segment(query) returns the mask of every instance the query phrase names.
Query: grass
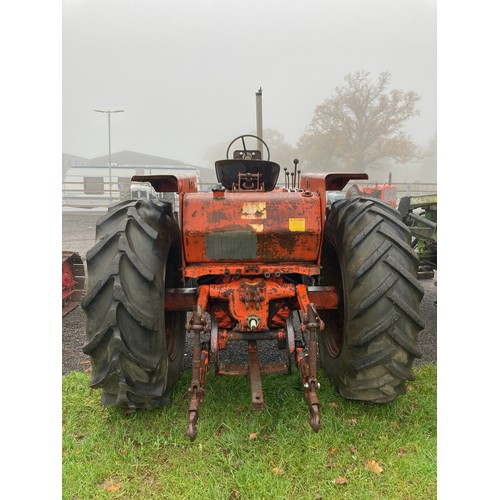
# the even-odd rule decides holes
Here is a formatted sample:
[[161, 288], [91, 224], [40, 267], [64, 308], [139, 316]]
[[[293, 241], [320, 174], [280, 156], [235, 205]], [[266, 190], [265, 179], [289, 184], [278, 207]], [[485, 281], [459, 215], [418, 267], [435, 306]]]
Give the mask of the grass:
[[99, 392], [89, 389], [89, 374], [74, 371], [63, 378], [63, 421], [62, 480], [63, 498], [72, 499], [104, 498], [235, 499], [284, 499], [293, 498], [316, 499], [437, 499], [437, 464], [436, 365], [427, 365], [418, 369], [407, 394], [388, 404], [372, 405], [344, 400], [334, 392], [324, 374], [320, 372], [321, 430], [314, 434], [308, 424], [308, 409], [300, 387], [298, 373], [262, 377], [267, 410], [260, 412], [251, 411], [249, 379], [241, 377], [222, 377], [208, 376], [206, 397], [201, 409], [197, 438], [193, 443], [186, 437], [188, 400], [189, 372], [185, 372], [179, 382], [171, 405], [161, 410], [141, 411], [128, 415], [118, 408], [101, 406]]

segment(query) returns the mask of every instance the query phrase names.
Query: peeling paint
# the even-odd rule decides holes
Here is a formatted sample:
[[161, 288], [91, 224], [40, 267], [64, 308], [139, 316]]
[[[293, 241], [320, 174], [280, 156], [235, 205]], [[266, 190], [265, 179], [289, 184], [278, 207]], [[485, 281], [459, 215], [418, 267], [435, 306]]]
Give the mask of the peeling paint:
[[[185, 259], [186, 264], [245, 261], [266, 263], [289, 262], [318, 263], [321, 242], [321, 203], [317, 193], [305, 198], [300, 192], [276, 192], [226, 192], [224, 200], [215, 200], [210, 193], [192, 193], [184, 201], [184, 222], [183, 226]], [[197, 214], [196, 218], [192, 217], [193, 212]]]
[[266, 219], [266, 202], [248, 202], [242, 204], [242, 210], [241, 219]]

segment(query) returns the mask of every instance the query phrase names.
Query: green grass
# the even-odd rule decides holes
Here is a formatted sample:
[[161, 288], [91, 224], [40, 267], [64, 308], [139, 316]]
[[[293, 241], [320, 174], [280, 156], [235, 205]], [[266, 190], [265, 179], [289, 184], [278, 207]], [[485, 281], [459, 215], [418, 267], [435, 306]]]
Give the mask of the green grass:
[[[62, 478], [63, 498], [72, 499], [104, 498], [235, 499], [341, 498], [350, 499], [432, 499], [437, 497], [437, 464], [436, 365], [428, 365], [418, 369], [407, 394], [388, 404], [372, 405], [343, 400], [334, 391], [324, 374], [320, 372], [321, 430], [314, 434], [308, 424], [308, 409], [299, 384], [298, 374], [262, 377], [267, 410], [258, 413], [251, 410], [249, 379], [241, 377], [215, 377], [212, 372], [208, 377], [205, 401], [201, 408], [197, 439], [193, 443], [186, 437], [189, 373], [184, 373], [178, 384], [172, 404], [162, 410], [140, 411], [127, 416], [120, 408], [101, 406], [99, 391], [89, 389], [89, 375], [74, 371], [63, 378], [63, 423]], [[366, 466], [371, 460], [383, 469], [379, 474]], [[348, 480], [341, 485], [339, 477]]]

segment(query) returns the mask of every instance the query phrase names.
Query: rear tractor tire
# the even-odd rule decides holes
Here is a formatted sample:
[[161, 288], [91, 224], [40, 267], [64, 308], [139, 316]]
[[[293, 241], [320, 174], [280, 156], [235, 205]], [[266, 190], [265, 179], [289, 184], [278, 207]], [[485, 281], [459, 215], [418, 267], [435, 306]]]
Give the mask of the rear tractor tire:
[[97, 222], [96, 233], [96, 245], [87, 253], [88, 291], [82, 303], [86, 316], [87, 341], [82, 351], [90, 356], [92, 369], [91, 387], [102, 389], [101, 398], [104, 405], [126, 405], [129, 409], [161, 407], [169, 401], [182, 369], [185, 338], [184, 328], [186, 316], [183, 312], [164, 312], [165, 287], [181, 287], [181, 233], [173, 218], [171, 204], [139, 200], [125, 200], [109, 208], [108, 213]]
[[319, 334], [319, 348], [323, 368], [344, 398], [379, 403], [387, 402], [406, 392], [406, 381], [415, 379], [412, 370], [413, 359], [421, 356], [418, 349], [418, 333], [425, 326], [419, 316], [419, 308], [424, 289], [417, 279], [418, 257], [410, 246], [410, 232], [400, 219], [399, 213], [387, 204], [372, 198], [357, 197], [334, 203], [325, 225], [325, 236], [322, 259], [322, 285], [335, 285], [339, 296], [339, 308], [335, 311], [324, 312], [321, 316], [325, 323], [325, 330]]

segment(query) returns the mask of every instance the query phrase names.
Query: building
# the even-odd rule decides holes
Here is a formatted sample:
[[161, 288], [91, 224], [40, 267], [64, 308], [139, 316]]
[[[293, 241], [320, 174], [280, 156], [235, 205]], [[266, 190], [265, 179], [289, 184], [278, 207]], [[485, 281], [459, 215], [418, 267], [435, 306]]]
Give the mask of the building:
[[63, 153], [63, 169], [62, 200], [63, 206], [83, 208], [105, 207], [114, 202], [130, 198], [130, 190], [135, 188], [135, 195], [150, 195], [151, 189], [146, 186], [131, 185], [131, 178], [135, 175], [188, 174], [197, 176], [199, 189], [203, 189], [216, 182], [215, 171], [189, 165], [179, 161], [130, 151], [122, 151], [111, 155], [112, 165], [108, 166], [108, 156], [89, 159]]

